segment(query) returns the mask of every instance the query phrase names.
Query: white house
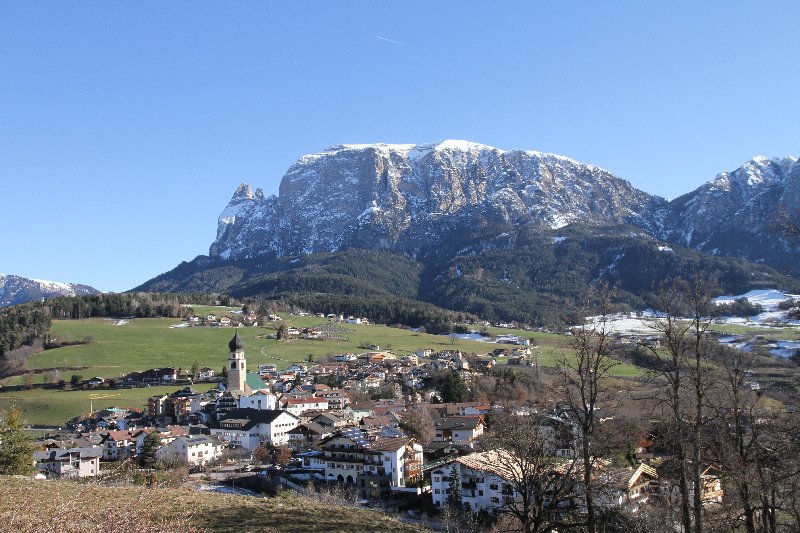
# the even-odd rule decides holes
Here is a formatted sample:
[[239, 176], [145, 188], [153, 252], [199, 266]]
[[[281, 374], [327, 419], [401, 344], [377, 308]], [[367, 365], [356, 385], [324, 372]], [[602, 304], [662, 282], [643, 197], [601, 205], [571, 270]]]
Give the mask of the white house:
[[178, 437], [157, 450], [156, 457], [161, 460], [178, 460], [186, 463], [192, 466], [201, 466], [209, 463], [219, 458], [224, 447], [215, 439], [204, 435], [187, 435]]
[[461, 497], [464, 508], [474, 513], [485, 510], [491, 513], [499, 509], [510, 499], [515, 497], [513, 486], [508, 480], [513, 474], [505, 466], [506, 462], [499, 456], [505, 452], [492, 451], [473, 453], [456, 459], [431, 472], [431, 487], [433, 504], [440, 508], [446, 506], [451, 491], [450, 486], [454, 469], [459, 470], [462, 486]]
[[61, 449], [58, 448], [34, 452], [34, 458], [37, 470], [42, 472], [49, 477], [59, 477], [78, 478], [97, 477], [100, 471], [99, 460], [103, 453], [103, 449], [98, 447], [86, 447], [82, 448]]
[[318, 410], [323, 411], [329, 409], [329, 401], [325, 398], [317, 397], [298, 398], [289, 398], [281, 402], [284, 408], [290, 413], [298, 417], [304, 412], [310, 410]]
[[211, 435], [219, 438], [224, 441], [240, 446], [247, 450], [253, 451], [262, 443], [270, 443], [277, 446], [287, 444], [289, 440], [288, 432], [298, 426], [299, 418], [284, 410], [259, 410], [250, 408], [240, 409], [231, 410], [226, 416], [211, 427]]
[[356, 428], [341, 430], [321, 442], [320, 447], [324, 453], [325, 463], [325, 480], [356, 486], [362, 497], [376, 499], [389, 499], [391, 492], [404, 492], [408, 491], [419, 494], [421, 489], [410, 486], [420, 477], [422, 461], [422, 446], [412, 438], [404, 437], [391, 438], [387, 437], [370, 440], [366, 433]]
[[275, 394], [267, 391], [260, 391], [248, 396], [244, 395], [239, 397], [239, 408], [245, 409], [250, 408], [260, 410], [274, 410], [277, 406], [277, 398]]
[[436, 437], [433, 439], [438, 442], [450, 442], [462, 444], [469, 444], [483, 434], [484, 426], [482, 419], [476, 416], [474, 417], [452, 417], [435, 423]]

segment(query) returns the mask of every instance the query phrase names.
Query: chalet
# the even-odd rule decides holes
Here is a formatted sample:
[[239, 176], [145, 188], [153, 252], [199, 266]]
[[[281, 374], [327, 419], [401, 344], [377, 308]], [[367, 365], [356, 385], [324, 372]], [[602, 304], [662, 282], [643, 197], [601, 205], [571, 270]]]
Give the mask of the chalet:
[[347, 406], [350, 402], [350, 395], [345, 392], [345, 391], [337, 389], [330, 389], [332, 390], [315, 393], [316, 395], [327, 400], [329, 408], [330, 409], [340, 410]]
[[278, 445], [286, 444], [289, 439], [288, 432], [299, 424], [298, 418], [287, 411], [279, 410], [236, 409], [231, 411], [216, 423], [210, 426], [211, 435], [216, 436], [225, 441], [251, 451], [263, 443]]
[[274, 410], [277, 406], [277, 396], [271, 392], [262, 390], [248, 396], [244, 395], [239, 397], [239, 408], [250, 408], [260, 410]]
[[643, 463], [634, 471], [628, 468], [605, 468], [599, 474], [604, 490], [597, 497], [597, 502], [599, 506], [613, 507], [632, 502], [643, 504], [647, 502], [651, 494], [658, 492], [658, 475], [655, 468]]
[[136, 452], [134, 435], [129, 431], [113, 430], [106, 433], [103, 437], [100, 443], [102, 450], [102, 458], [109, 461], [120, 460], [133, 456]]
[[135, 454], [138, 456], [141, 452], [142, 446], [147, 435], [153, 432], [157, 432], [162, 445], [168, 444], [178, 437], [187, 435], [187, 430], [180, 426], [168, 426], [161, 428], [144, 428], [138, 431], [133, 434]]
[[142, 372], [133, 372], [127, 375], [124, 381], [129, 382], [137, 382], [154, 384], [155, 383], [175, 383], [178, 379], [179, 369], [172, 367], [168, 367], [166, 368], [159, 368], [149, 369]]
[[333, 427], [323, 426], [314, 422], [306, 422], [299, 425], [288, 432], [289, 438], [289, 446], [296, 450], [308, 449], [315, 446], [323, 439], [331, 435], [335, 430]]
[[462, 444], [467, 444], [472, 442], [483, 434], [484, 428], [482, 417], [476, 416], [471, 417], [454, 417], [442, 420], [435, 423], [436, 434], [434, 440], [440, 442], [450, 442]]
[[285, 400], [281, 400], [281, 407], [293, 415], [298, 416], [304, 412], [310, 410], [328, 410], [328, 402], [325, 398], [311, 397], [301, 398], [289, 398]]
[[158, 449], [156, 453], [156, 457], [164, 461], [177, 460], [175, 461], [184, 462], [191, 466], [203, 466], [218, 459], [221, 455], [223, 447], [216, 439], [203, 435], [186, 435], [175, 438], [167, 444]]
[[325, 455], [325, 479], [351, 485], [357, 488], [363, 498], [389, 499], [392, 492], [403, 492], [407, 491], [419, 494], [420, 488], [411, 487], [421, 474], [422, 456], [422, 447], [412, 438], [379, 438], [371, 441], [362, 430], [353, 428], [341, 430], [320, 442], [320, 447]]
[[338, 428], [347, 425], [348, 421], [345, 417], [331, 412], [324, 412], [326, 413], [321, 413], [313, 417], [310, 421], [324, 427], [331, 428]]
[[215, 372], [212, 368], [208, 367], [204, 367], [199, 369], [198, 374], [198, 381], [205, 381], [209, 380], [215, 376]]
[[67, 449], [55, 448], [44, 451], [34, 452], [35, 468], [49, 477], [83, 478], [98, 477], [100, 470], [99, 460], [103, 453], [103, 449], [94, 447], [81, 447]]
[[515, 494], [512, 481], [514, 473], [506, 466], [513, 462], [507, 460], [502, 456], [508, 452], [494, 451], [472, 453], [465, 456], [456, 458], [437, 469], [432, 471], [431, 478], [432, 501], [435, 506], [441, 508], [447, 504], [451, 490], [450, 486], [454, 470], [458, 470], [462, 483], [462, 503], [465, 509], [474, 513], [481, 511], [495, 512], [509, 500], [515, 498]]

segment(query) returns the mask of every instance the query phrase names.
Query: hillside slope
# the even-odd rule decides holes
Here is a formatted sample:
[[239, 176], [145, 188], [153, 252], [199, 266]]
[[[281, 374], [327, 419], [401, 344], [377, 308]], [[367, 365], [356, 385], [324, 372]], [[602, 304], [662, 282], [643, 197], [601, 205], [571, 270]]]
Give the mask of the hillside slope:
[[696, 271], [717, 277], [723, 292], [740, 293], [759, 288], [778, 287], [791, 291], [800, 287], [797, 281], [766, 267], [735, 259], [712, 256], [679, 246], [669, 246], [631, 226], [591, 227], [573, 226], [546, 231], [528, 226], [484, 225], [463, 233], [440, 247], [416, 258], [388, 250], [347, 249], [341, 252], [281, 257], [275, 256], [241, 260], [200, 257], [137, 287], [137, 291], [178, 291], [205, 290], [225, 292], [240, 298], [250, 296], [307, 303], [310, 310], [336, 312], [334, 304], [346, 306], [346, 298], [371, 301], [417, 300], [456, 311], [471, 313], [490, 320], [514, 320], [534, 324], [554, 324], [566, 311], [580, 303], [589, 284], [601, 280], [619, 288], [618, 302], [639, 309], [655, 306], [657, 285], [669, 277], [691, 277]]
[[18, 477], [0, 476], [0, 522], [4, 531], [35, 532], [95, 532], [164, 531], [208, 531], [240, 533], [244, 531], [315, 532], [366, 531], [411, 532], [424, 530], [398, 521], [380, 513], [369, 510], [325, 504], [294, 494], [273, 498], [259, 498], [203, 492], [186, 489], [159, 489], [136, 486], [116, 487], [51, 480], [39, 481]]

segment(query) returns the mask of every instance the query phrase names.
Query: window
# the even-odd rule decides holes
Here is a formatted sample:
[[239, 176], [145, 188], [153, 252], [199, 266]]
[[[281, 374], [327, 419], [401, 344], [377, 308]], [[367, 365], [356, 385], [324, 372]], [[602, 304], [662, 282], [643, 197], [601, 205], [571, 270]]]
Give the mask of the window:
[[498, 485], [496, 484], [490, 484], [489, 488], [492, 490], [498, 490]]

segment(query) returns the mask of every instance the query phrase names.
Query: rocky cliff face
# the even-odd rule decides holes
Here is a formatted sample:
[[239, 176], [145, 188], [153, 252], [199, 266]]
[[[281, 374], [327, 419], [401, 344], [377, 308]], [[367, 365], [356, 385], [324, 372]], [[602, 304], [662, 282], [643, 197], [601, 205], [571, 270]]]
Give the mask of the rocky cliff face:
[[13, 275], [0, 275], [0, 307], [7, 306], [59, 296], [78, 296], [96, 294], [100, 294], [100, 291], [85, 285], [29, 279]]
[[560, 156], [530, 151], [507, 151], [463, 140], [423, 145], [343, 145], [301, 157], [283, 177], [278, 196], [268, 197], [241, 184], [220, 217], [217, 237], [210, 249], [211, 257], [241, 259], [270, 254], [280, 256], [335, 251], [351, 247], [398, 250], [415, 256], [437, 247], [470, 228], [488, 224], [533, 225], [555, 229], [575, 222], [593, 225], [630, 224], [655, 237], [706, 252], [770, 264], [787, 271], [800, 272], [796, 248], [768, 227], [779, 205], [800, 206], [800, 165], [796, 158], [768, 159], [759, 156], [735, 171], [722, 174], [696, 190], [671, 202], [641, 191], [605, 170]]
[[797, 158], [789, 157], [770, 159], [759, 155], [735, 171], [722, 173], [696, 190], [672, 201], [671, 206], [673, 213], [671, 223], [664, 235], [668, 240], [712, 254], [743, 258], [756, 262], [765, 263], [787, 271], [800, 272], [800, 243], [789, 242], [770, 226], [780, 205], [794, 211], [800, 204], [800, 165]]
[[561, 156], [529, 151], [508, 151], [464, 141], [446, 141], [438, 144], [418, 145], [344, 145], [301, 157], [287, 172], [280, 185], [279, 196], [266, 198], [258, 190], [254, 195], [248, 185], [241, 185], [220, 217], [217, 238], [211, 247], [210, 255], [238, 259], [271, 253], [286, 255], [340, 250], [349, 246], [396, 249], [415, 255], [440, 243], [451, 234], [471, 225], [484, 223], [533, 224], [556, 228], [575, 222], [595, 224], [631, 223], [653, 232], [662, 231], [669, 208], [667, 201], [644, 193], [606, 171]]

